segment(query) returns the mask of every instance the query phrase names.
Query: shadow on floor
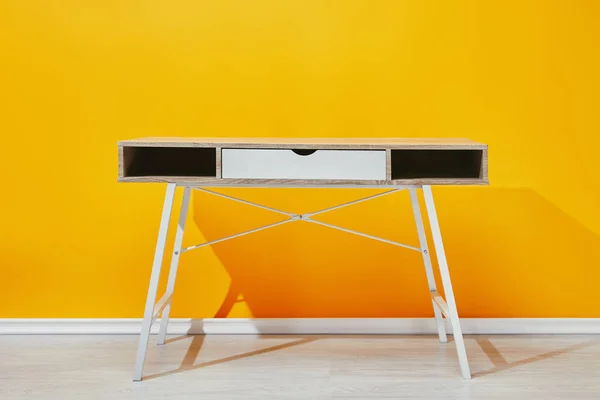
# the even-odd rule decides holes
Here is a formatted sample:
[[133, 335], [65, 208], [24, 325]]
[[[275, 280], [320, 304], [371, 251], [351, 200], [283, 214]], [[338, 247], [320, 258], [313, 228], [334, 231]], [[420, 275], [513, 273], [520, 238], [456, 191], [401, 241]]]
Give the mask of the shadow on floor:
[[572, 345], [565, 348], [551, 351], [530, 357], [517, 361], [511, 363], [506, 360], [501, 353], [491, 342], [488, 337], [479, 337], [475, 340], [494, 365], [494, 368], [484, 371], [480, 371], [472, 374], [473, 378], [481, 377], [507, 370], [539, 361], [567, 354], [571, 352], [589, 347], [600, 343], [600, 340], [596, 339]]
[[[313, 335], [309, 336], [273, 335], [259, 335], [259, 337], [298, 339], [293, 341], [244, 353], [195, 364], [194, 363], [202, 348], [206, 335], [191, 335], [193, 338], [180, 365], [177, 369], [146, 376], [144, 380], [152, 379], [171, 375], [183, 372], [202, 368], [272, 352], [317, 341], [323, 338], [341, 338], [354, 339], [365, 336], [361, 335]], [[478, 378], [493, 374], [510, 369], [566, 354], [592, 346], [600, 344], [600, 339], [595, 339], [576, 344], [560, 349], [550, 351], [513, 362], [508, 362], [497, 347], [493, 345], [488, 336], [474, 336], [475, 340], [480, 347], [493, 364], [494, 368], [483, 371], [474, 372], [471, 377]], [[190, 334], [169, 339], [165, 343], [171, 343], [189, 338]], [[399, 335], [378, 335], [377, 339], [398, 339]], [[421, 337], [424, 336], [402, 335], [402, 339]], [[447, 342], [454, 342], [450, 334]], [[431, 336], [432, 340], [437, 341], [437, 337]]]
[[[183, 372], [202, 368], [223, 363], [242, 359], [284, 349], [304, 344], [313, 342], [319, 339], [314, 337], [302, 338], [298, 340], [269, 347], [231, 356], [223, 358], [195, 364], [194, 363], [204, 343], [205, 335], [194, 335], [189, 347], [181, 363], [180, 367], [172, 371], [168, 371], [146, 376], [142, 379], [147, 380], [171, 375]], [[168, 343], [188, 338], [190, 336], [182, 336], [165, 341]]]

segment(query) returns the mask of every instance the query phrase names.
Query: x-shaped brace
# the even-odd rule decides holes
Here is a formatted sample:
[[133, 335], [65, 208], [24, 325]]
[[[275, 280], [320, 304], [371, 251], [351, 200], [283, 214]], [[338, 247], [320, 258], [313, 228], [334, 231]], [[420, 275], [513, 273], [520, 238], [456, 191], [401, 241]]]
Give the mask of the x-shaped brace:
[[312, 219], [313, 216], [359, 203], [394, 193], [404, 189], [400, 188], [390, 190], [380, 193], [330, 207], [313, 212], [303, 214], [291, 213], [238, 198], [213, 191], [200, 187], [193, 187], [193, 189], [220, 197], [288, 216], [287, 219], [260, 227], [218, 239], [185, 248], [181, 250], [182, 253], [188, 251], [215, 244], [221, 242], [285, 224], [294, 221], [302, 221], [316, 224], [363, 237], [421, 252], [420, 248], [378, 237], [364, 233], [355, 231], [327, 223]]
[[[177, 184], [169, 182], [165, 198], [146, 303], [134, 373], [134, 382], [142, 379], [144, 361], [152, 324], [162, 314], [157, 344], [165, 343], [170, 312], [180, 256], [182, 252], [210, 245], [294, 221], [303, 221], [320, 225], [345, 232], [417, 251], [422, 255], [440, 341], [446, 342], [447, 338], [443, 315], [449, 320], [452, 328], [462, 375], [466, 379], [471, 378], [466, 351], [456, 305], [436, 211], [430, 186], [421, 186], [423, 193], [439, 268], [440, 277], [444, 288], [445, 298], [441, 296], [437, 289], [423, 221], [415, 187], [408, 187], [420, 245], [419, 248], [344, 228], [312, 219], [316, 215], [390, 194], [403, 189], [398, 188], [310, 213], [301, 214], [291, 213], [237, 198], [200, 187], [186, 185], [181, 203], [181, 208], [167, 285], [164, 295], [156, 303], [156, 297], [175, 192]], [[286, 219], [281, 221], [219, 239], [182, 249], [182, 243], [192, 189], [285, 215]]]

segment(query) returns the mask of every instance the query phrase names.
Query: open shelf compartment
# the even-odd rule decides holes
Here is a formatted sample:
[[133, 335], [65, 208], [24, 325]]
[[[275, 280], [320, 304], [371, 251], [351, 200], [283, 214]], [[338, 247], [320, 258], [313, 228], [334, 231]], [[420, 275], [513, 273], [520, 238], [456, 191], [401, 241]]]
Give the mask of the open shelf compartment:
[[484, 151], [476, 149], [401, 149], [397, 150], [391, 150], [391, 180], [410, 179], [486, 179], [484, 172]]
[[206, 147], [157, 147], [123, 146], [120, 155], [121, 170], [120, 171], [121, 178], [179, 177], [211, 177], [215, 178], [217, 175], [217, 149]]

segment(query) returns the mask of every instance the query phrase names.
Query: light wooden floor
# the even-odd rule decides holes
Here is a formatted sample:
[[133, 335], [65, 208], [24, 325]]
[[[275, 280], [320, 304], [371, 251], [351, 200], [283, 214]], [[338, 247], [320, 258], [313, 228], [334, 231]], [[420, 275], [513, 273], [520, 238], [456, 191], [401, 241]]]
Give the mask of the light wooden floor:
[[600, 336], [472, 336], [466, 338], [467, 349], [474, 378], [468, 382], [461, 379], [453, 343], [441, 344], [432, 336], [218, 336], [173, 337], [166, 346], [155, 346], [156, 336], [151, 338], [143, 382], [133, 383], [131, 378], [138, 336], [0, 336], [0, 399], [12, 400], [25, 399], [285, 399], [505, 399], [513, 400], [558, 399], [600, 399]]

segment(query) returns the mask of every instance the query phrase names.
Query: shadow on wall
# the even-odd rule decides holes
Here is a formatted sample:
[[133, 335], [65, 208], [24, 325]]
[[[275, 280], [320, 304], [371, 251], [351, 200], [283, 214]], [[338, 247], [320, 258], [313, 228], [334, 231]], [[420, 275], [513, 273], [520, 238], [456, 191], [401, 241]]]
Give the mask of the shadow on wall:
[[[459, 311], [463, 317], [600, 317], [595, 301], [594, 283], [600, 278], [600, 241], [597, 236], [531, 189], [438, 187], [434, 191]], [[304, 222], [294, 222], [215, 245], [212, 250], [231, 280], [228, 292], [221, 294], [222, 303], [215, 316], [224, 318], [242, 297], [252, 317], [427, 317], [433, 315], [420, 253]], [[418, 243], [407, 190], [318, 216], [319, 220], [412, 245]], [[193, 201], [194, 222], [208, 241], [284, 219], [280, 215], [195, 191]], [[313, 189], [279, 189], [276, 196], [271, 189], [229, 189], [222, 192], [290, 212], [308, 212], [365, 196], [374, 191], [360, 190], [344, 190], [325, 196]], [[199, 267], [185, 272], [198, 277], [185, 277], [189, 283], [204, 279], [203, 286], [210, 286]]]

